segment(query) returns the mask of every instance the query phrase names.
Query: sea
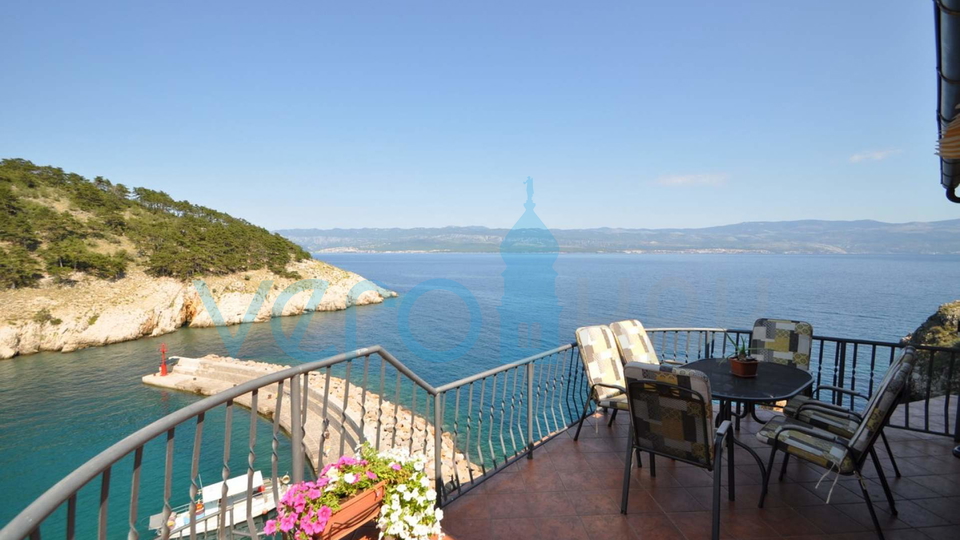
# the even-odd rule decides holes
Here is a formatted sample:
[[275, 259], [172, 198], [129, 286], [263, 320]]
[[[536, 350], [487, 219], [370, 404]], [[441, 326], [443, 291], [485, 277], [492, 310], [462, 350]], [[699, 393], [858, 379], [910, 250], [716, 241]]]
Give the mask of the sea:
[[[183, 329], [168, 335], [67, 353], [42, 353], [0, 361], [0, 524], [5, 524], [34, 499], [87, 460], [139, 428], [197, 400], [198, 396], [143, 386], [140, 376], [157, 370], [162, 343], [171, 355], [194, 357], [213, 353], [282, 364], [295, 364], [378, 343], [431, 384], [443, 384], [518, 358], [511, 344], [500, 344], [502, 325], [526, 324], [558, 330], [531, 337], [542, 350], [573, 340], [576, 327], [637, 317], [648, 327], [723, 327], [748, 329], [758, 317], [794, 318], [810, 322], [818, 335], [896, 341], [915, 329], [943, 303], [960, 298], [960, 255], [597, 254], [510, 255], [509, 266], [499, 254], [416, 253], [370, 254], [323, 254], [322, 260], [360, 274], [399, 295], [380, 304], [227, 328]], [[162, 491], [163, 445], [158, 441], [145, 447], [139, 514], [141, 520], [163, 509], [157, 504]], [[131, 459], [117, 464], [110, 496], [110, 537], [122, 535], [126, 529]], [[223, 450], [218, 431], [224, 427], [223, 411], [210, 414], [203, 440], [202, 478], [207, 484], [220, 480]], [[234, 412], [234, 444], [229, 461], [235, 475], [245, 472], [248, 412]], [[81, 521], [95, 522], [99, 483], [80, 492], [78, 510]], [[258, 457], [270, 456], [270, 424], [258, 422]], [[177, 466], [189, 468], [190, 445], [177, 443]], [[182, 485], [174, 485], [173, 505], [186, 503], [188, 494]], [[64, 519], [62, 510], [50, 520], [54, 527]]]

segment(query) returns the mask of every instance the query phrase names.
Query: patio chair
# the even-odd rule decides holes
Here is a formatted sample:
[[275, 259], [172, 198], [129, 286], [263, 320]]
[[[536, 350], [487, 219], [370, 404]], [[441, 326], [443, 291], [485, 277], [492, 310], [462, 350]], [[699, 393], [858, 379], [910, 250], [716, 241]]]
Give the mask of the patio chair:
[[[783, 408], [784, 414], [818, 428], [826, 430], [845, 438], [851, 438], [854, 432], [863, 418], [861, 414], [854, 410], [852, 402], [850, 407], [845, 407], [833, 403], [820, 400], [820, 392], [825, 391], [862, 398], [869, 402], [869, 398], [860, 392], [831, 385], [819, 385], [811, 396], [800, 395], [790, 399]], [[883, 430], [881, 428], [880, 438], [884, 445], [897, 478], [902, 477], [891, 448]], [[894, 374], [905, 357], [901, 355], [889, 366], [884, 377], [877, 387], [882, 388]], [[786, 464], [782, 468], [780, 478], [782, 479]], [[915, 362], [917, 356], [912, 356], [911, 359]]]
[[612, 331], [605, 324], [578, 328], [575, 332], [581, 358], [589, 385], [589, 398], [585, 405], [583, 413], [579, 421], [574, 440], [578, 440], [583, 423], [588, 415], [592, 404], [596, 404], [597, 408], [614, 409], [608, 425], [612, 425], [618, 410], [628, 410], [622, 361]]
[[[622, 490], [621, 513], [626, 513], [628, 501], [632, 453], [643, 451], [702, 467], [713, 473], [712, 539], [718, 539], [720, 523], [719, 515], [723, 450], [726, 445], [728, 468], [728, 497], [732, 502], [735, 498], [734, 465], [733, 449], [735, 444], [747, 449], [757, 461], [762, 473], [766, 476], [762, 460], [753, 450], [736, 439], [731, 432], [729, 419], [724, 421], [714, 429], [712, 399], [709, 380], [705, 374], [699, 371], [677, 367], [652, 365], [647, 363], [628, 363], [624, 369], [629, 399], [631, 422]], [[656, 477], [655, 462], [651, 459], [650, 475]]]
[[[809, 371], [811, 356], [813, 329], [809, 323], [798, 321], [779, 319], [760, 318], [755, 321], [751, 334], [750, 345], [750, 353], [760, 361], [774, 362]], [[764, 423], [756, 414], [755, 409], [751, 406], [749, 413], [756, 422]], [[736, 422], [736, 430], [740, 428], [739, 404]], [[771, 405], [781, 407], [785, 406], [787, 402], [780, 402]]]
[[609, 326], [615, 338], [623, 363], [637, 362], [660, 365], [655, 349], [641, 322], [637, 320], [624, 320], [612, 323]]
[[840, 475], [854, 475], [858, 477], [861, 489], [878, 536], [883, 540], [883, 534], [871, 499], [861, 473], [867, 457], [872, 458], [892, 513], [896, 515], [897, 511], [891, 491], [877, 457], [874, 445], [882, 430], [888, 421], [908, 381], [916, 360], [916, 350], [912, 347], [906, 347], [895, 370], [869, 401], [861, 416], [859, 423], [851, 438], [841, 437], [826, 430], [817, 428], [788, 417], [776, 417], [765, 424], [757, 434], [757, 438], [772, 446], [763, 486], [768, 485], [777, 451], [792, 455], [825, 469], [828, 473], [834, 470]]
[[792, 366], [809, 372], [812, 343], [813, 329], [809, 323], [789, 320], [760, 318], [754, 323], [750, 343], [751, 353], [760, 361], [769, 361]]

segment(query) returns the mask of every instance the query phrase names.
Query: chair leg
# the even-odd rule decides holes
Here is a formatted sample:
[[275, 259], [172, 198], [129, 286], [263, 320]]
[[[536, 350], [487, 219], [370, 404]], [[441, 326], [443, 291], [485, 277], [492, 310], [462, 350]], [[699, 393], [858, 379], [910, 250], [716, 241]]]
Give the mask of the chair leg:
[[714, 468], [712, 514], [712, 540], [719, 540], [720, 536], [720, 499], [722, 468], [722, 462], [719, 466]]
[[652, 477], [656, 477], [656, 459], [655, 455], [651, 451], [650, 456], [650, 476]]
[[875, 450], [872, 447], [870, 451], [871, 458], [873, 461], [889, 505], [892, 514], [897, 515], [893, 494], [884, 473]]
[[617, 415], [619, 409], [613, 409], [613, 412], [608, 422], [608, 427], [611, 427], [614, 422]]
[[771, 447], [770, 457], [766, 469], [764, 472], [763, 486], [760, 498], [759, 506], [762, 507], [763, 504], [768, 491], [769, 480], [772, 475], [772, 470], [776, 455], [777, 449], [775, 445]]
[[735, 480], [734, 445], [734, 438], [732, 434], [727, 436], [728, 442], [727, 441], [728, 478], [728, 497], [730, 501], [735, 501]]
[[638, 468], [642, 468], [641, 452], [639, 448], [635, 449], [635, 457], [637, 465]]
[[865, 480], [861, 477], [859, 481], [863, 496], [865, 500], [879, 539], [884, 540], [884, 536], [871, 499], [866, 487]]
[[591, 401], [588, 401], [585, 406], [584, 411], [579, 421], [577, 430], [575, 435], [574, 440], [577, 441], [582, 428], [582, 426], [588, 414], [589, 409]]
[[737, 401], [736, 411], [735, 422], [735, 431], [739, 432], [741, 425], [741, 409], [742, 403]]
[[621, 504], [621, 514], [626, 514], [627, 512], [628, 499], [632, 457], [634, 452], [633, 435], [632, 423], [631, 426], [628, 438], [623, 481]]
[[883, 430], [881, 430], [880, 436], [890, 459], [896, 476], [898, 478], [902, 477], [901, 476], [894, 454], [893, 454], [888, 441]]
[[785, 473], [787, 469], [789, 459], [791, 454], [785, 452], [784, 460], [781, 466], [781, 470], [780, 471], [778, 480], [781, 481], [783, 480]]

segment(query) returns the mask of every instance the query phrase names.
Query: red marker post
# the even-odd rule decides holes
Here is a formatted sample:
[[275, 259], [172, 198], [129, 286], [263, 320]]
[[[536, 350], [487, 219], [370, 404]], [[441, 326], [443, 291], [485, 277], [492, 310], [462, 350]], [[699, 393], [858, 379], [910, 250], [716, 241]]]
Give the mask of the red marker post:
[[164, 376], [168, 375], [168, 371], [167, 367], [166, 358], [167, 347], [166, 347], [165, 343], [162, 343], [160, 348], [161, 356], [160, 375]]

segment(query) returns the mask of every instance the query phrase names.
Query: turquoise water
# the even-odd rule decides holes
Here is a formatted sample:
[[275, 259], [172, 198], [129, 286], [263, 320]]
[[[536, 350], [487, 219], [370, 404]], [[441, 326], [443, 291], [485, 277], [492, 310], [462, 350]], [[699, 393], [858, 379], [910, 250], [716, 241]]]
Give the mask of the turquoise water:
[[[561, 341], [571, 341], [575, 327], [636, 316], [648, 326], [720, 326], [746, 328], [759, 316], [798, 318], [812, 322], [817, 334], [895, 341], [918, 326], [940, 303], [960, 298], [960, 256], [661, 255], [563, 254], [556, 260], [556, 298], [535, 296], [503, 299], [505, 263], [496, 254], [338, 254], [323, 257], [329, 262], [356, 272], [402, 294], [377, 306], [277, 320], [277, 324], [251, 324], [238, 357], [289, 364], [367, 345], [381, 344], [432, 384], [442, 384], [521, 356], [519, 346], [500, 343], [500, 328], [529, 322], [546, 327], [557, 325]], [[140, 376], [156, 369], [161, 342], [175, 355], [230, 354], [217, 329], [185, 329], [169, 335], [70, 353], [43, 353], [0, 362], [0, 525], [61, 478], [123, 436], [199, 398], [142, 386]], [[142, 517], [159, 512], [163, 454], [162, 443], [146, 447], [139, 512]], [[206, 484], [220, 480], [223, 411], [208, 416], [204, 439], [202, 473]], [[126, 525], [130, 462], [117, 465], [111, 492], [111, 533], [121, 533]], [[173, 504], [185, 503], [192, 434], [192, 428], [177, 431], [177, 465]], [[245, 472], [248, 413], [238, 409], [233, 416], [234, 441], [229, 461], [234, 475]], [[540, 259], [514, 255], [525, 268], [512, 276], [511, 291], [533, 291], [548, 276], [537, 271]], [[266, 473], [269, 466], [270, 428], [262, 420], [258, 429], [257, 466]], [[80, 516], [93, 520], [99, 480], [80, 495]], [[418, 285], [439, 277], [462, 285], [463, 289], [429, 289], [417, 297]], [[310, 323], [302, 341], [292, 344], [285, 338], [299, 322]], [[526, 350], [544, 349], [553, 344], [537, 342], [536, 332]], [[458, 352], [457, 345], [476, 337], [474, 345]]]

